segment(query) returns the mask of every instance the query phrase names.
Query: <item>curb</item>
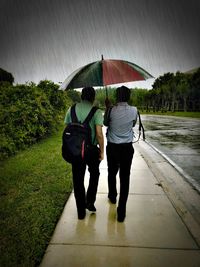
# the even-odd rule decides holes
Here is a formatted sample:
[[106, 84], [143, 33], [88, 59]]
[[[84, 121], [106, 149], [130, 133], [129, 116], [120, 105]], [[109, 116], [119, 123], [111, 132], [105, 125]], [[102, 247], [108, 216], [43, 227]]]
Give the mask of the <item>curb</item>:
[[200, 185], [190, 176], [181, 168], [173, 161], [166, 155], [162, 152], [149, 142], [145, 140], [145, 142], [157, 152], [171, 164], [182, 176], [196, 191], [200, 194]]

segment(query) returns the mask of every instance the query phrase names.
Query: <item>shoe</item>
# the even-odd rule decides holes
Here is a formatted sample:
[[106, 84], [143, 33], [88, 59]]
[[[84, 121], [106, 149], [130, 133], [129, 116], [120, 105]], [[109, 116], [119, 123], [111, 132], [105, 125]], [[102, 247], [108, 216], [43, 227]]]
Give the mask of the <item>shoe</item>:
[[120, 222], [124, 222], [124, 220], [126, 216], [125, 211], [119, 210], [119, 208], [117, 208], [117, 221]]
[[87, 209], [92, 212], [96, 212], [96, 208], [95, 208], [94, 204], [90, 203], [89, 202], [86, 206]]
[[78, 219], [81, 220], [83, 220], [85, 218], [85, 214], [83, 215], [78, 215]]
[[84, 219], [86, 215], [86, 211], [85, 210], [81, 212], [78, 212], [78, 218], [79, 220], [83, 220]]
[[113, 204], [116, 204], [116, 198], [112, 197], [108, 197], [110, 202]]

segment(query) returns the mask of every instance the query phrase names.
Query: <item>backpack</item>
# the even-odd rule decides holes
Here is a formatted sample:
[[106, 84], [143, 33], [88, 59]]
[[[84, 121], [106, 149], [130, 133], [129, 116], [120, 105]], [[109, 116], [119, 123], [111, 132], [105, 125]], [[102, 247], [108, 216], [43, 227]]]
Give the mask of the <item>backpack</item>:
[[72, 163], [78, 160], [84, 160], [90, 147], [91, 147], [92, 143], [91, 129], [89, 125], [89, 123], [97, 109], [97, 107], [93, 107], [86, 118], [83, 123], [79, 122], [76, 115], [75, 110], [75, 106], [74, 104], [71, 108], [71, 116], [72, 122], [67, 125], [63, 132], [62, 139], [62, 156], [64, 160], [70, 163]]

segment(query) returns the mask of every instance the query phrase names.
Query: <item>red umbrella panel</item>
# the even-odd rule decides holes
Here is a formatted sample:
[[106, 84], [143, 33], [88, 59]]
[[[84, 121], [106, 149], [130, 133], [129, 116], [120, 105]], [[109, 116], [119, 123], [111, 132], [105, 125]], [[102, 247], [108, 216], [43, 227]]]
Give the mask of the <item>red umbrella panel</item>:
[[103, 84], [106, 85], [121, 83], [126, 82], [136, 81], [145, 80], [149, 78], [152, 78], [152, 76], [144, 70], [138, 66], [132, 63], [127, 61], [117, 60], [103, 60], [102, 62], [103, 76]]
[[125, 82], [138, 81], [147, 80], [145, 79], [153, 78], [153, 76], [143, 69], [137, 65], [128, 61], [111, 59], [106, 60], [102, 59], [101, 61], [97, 61], [86, 65], [80, 68], [71, 74], [63, 83], [60, 88], [60, 89], [64, 90], [68, 89], [81, 88], [88, 86], [105, 86], [113, 84], [121, 83]]

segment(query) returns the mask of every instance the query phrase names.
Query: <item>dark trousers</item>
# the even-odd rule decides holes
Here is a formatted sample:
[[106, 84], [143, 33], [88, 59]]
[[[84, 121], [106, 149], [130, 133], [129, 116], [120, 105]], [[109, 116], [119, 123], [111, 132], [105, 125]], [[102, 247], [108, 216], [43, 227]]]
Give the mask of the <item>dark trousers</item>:
[[120, 195], [119, 199], [118, 208], [124, 212], [126, 211], [126, 204], [128, 197], [129, 189], [130, 171], [134, 150], [132, 143], [122, 144], [118, 144], [110, 143], [108, 142], [106, 149], [107, 156], [108, 170], [108, 197], [111, 198], [116, 198], [117, 194], [116, 181], [116, 176], [119, 170], [120, 184]]
[[[86, 160], [77, 160], [76, 162], [72, 163], [72, 168], [73, 180], [74, 192], [76, 203], [78, 214], [83, 214], [84, 211], [86, 206], [86, 202], [89, 203], [94, 203], [96, 199], [96, 196], [100, 172], [99, 171], [99, 163], [100, 165], [99, 156], [99, 150], [97, 146], [94, 146], [91, 150]], [[90, 174], [88, 190], [87, 188], [87, 194], [85, 193], [84, 180], [85, 173], [86, 169], [86, 166], [88, 166], [88, 170]]]

